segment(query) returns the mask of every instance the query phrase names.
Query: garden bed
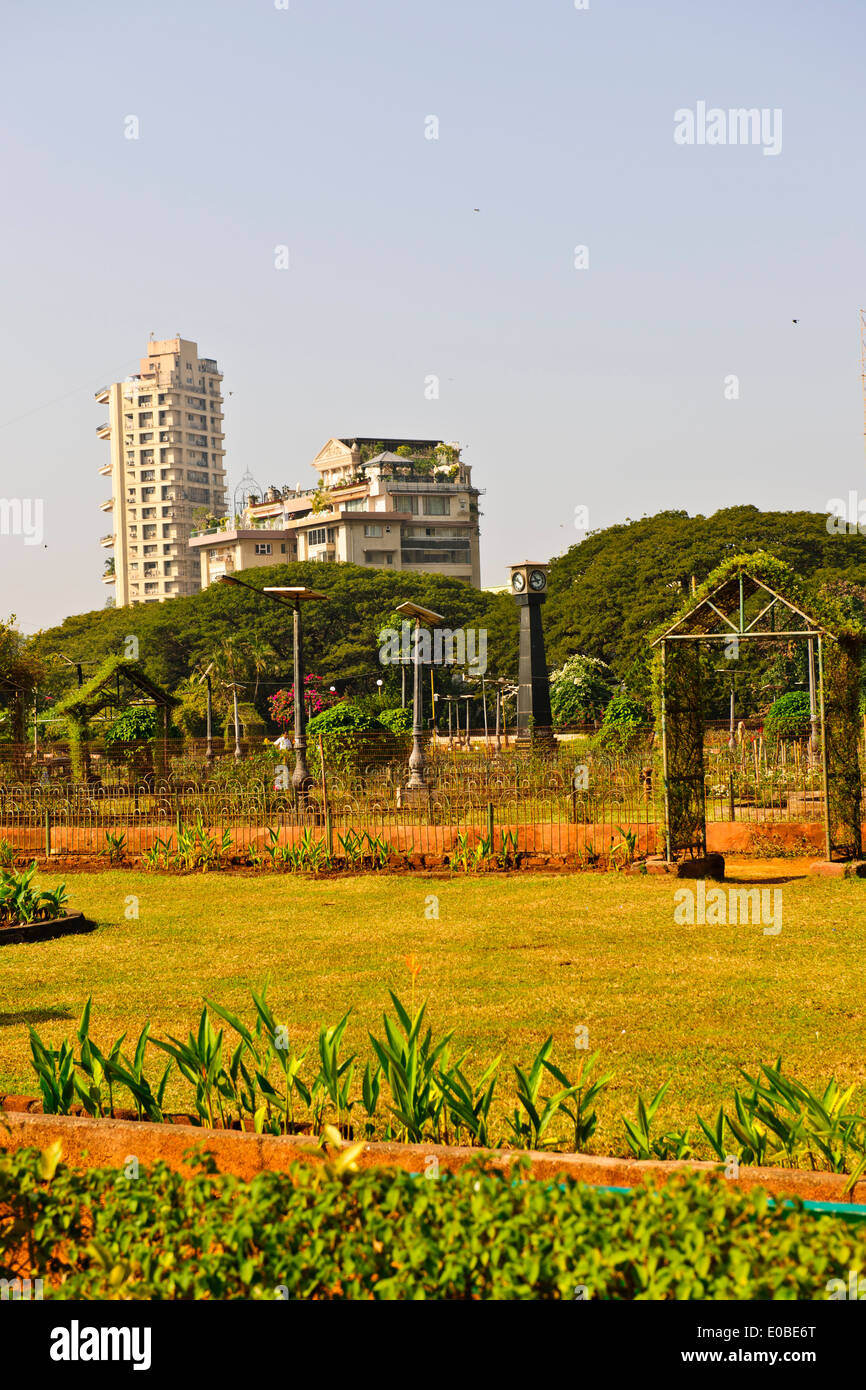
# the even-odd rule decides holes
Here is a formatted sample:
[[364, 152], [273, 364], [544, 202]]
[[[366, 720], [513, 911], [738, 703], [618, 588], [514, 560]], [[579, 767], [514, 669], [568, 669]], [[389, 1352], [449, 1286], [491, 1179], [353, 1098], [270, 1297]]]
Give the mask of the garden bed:
[[23, 924], [9, 925], [0, 924], [0, 946], [55, 939], [67, 935], [87, 933], [96, 930], [96, 924], [88, 919], [80, 912], [73, 912], [53, 919]]

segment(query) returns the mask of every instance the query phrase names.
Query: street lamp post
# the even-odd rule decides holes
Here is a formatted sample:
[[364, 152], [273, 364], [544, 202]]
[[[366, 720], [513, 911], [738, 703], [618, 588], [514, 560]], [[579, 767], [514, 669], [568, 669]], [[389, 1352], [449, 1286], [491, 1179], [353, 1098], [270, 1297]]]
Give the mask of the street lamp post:
[[237, 762], [242, 758], [242, 752], [240, 744], [240, 739], [239, 716], [237, 694], [238, 686], [236, 682], [232, 682], [231, 686], [233, 698], [233, 713], [235, 740], [234, 757]]
[[473, 697], [470, 693], [461, 697], [466, 701], [465, 743], [467, 751], [471, 751], [470, 716], [470, 703]]
[[213, 763], [214, 758], [212, 732], [212, 682], [209, 670], [206, 674], [206, 711], [207, 729], [206, 760], [209, 765]]
[[420, 631], [422, 621], [434, 627], [444, 621], [443, 616], [410, 602], [397, 605], [396, 611], [415, 619], [415, 645], [413, 669], [413, 744], [409, 762], [409, 775], [405, 790], [426, 792], [425, 761], [422, 743], [423, 729], [423, 698]]
[[484, 726], [485, 750], [488, 758], [490, 754], [490, 747], [488, 725], [488, 715], [486, 701], [486, 694], [484, 677], [483, 674], [481, 678], [483, 718]]
[[304, 673], [303, 658], [303, 640], [300, 605], [305, 600], [327, 600], [327, 594], [301, 586], [269, 587], [260, 590], [233, 576], [223, 575], [220, 582], [245, 587], [260, 596], [265, 595], [272, 601], [293, 610], [294, 733], [295, 766], [292, 778], [292, 785], [299, 800], [303, 800], [313, 780], [309, 772], [306, 759], [306, 715], [303, 692]]

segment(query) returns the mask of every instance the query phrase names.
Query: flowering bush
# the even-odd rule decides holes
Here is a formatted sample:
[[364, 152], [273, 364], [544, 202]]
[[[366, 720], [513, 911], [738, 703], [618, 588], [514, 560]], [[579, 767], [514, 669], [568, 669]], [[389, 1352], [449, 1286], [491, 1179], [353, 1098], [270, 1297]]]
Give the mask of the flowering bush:
[[562, 667], [552, 673], [550, 679], [551, 708], [555, 726], [562, 727], [568, 724], [590, 721], [601, 715], [611, 698], [613, 677], [608, 665], [602, 660], [581, 654], [575, 654], [566, 661]]
[[[304, 700], [310, 716], [318, 714], [335, 703], [335, 698], [325, 687], [321, 677], [309, 672], [304, 678], [303, 687]], [[269, 697], [271, 717], [282, 728], [291, 728], [294, 722], [294, 683], [287, 689], [278, 691]]]

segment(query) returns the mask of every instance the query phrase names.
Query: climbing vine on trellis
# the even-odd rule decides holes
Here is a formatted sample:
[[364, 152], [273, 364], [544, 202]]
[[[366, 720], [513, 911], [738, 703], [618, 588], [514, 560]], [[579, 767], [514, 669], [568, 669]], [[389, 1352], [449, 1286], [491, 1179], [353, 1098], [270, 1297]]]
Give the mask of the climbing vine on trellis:
[[[792, 568], [776, 557], [761, 552], [735, 556], [719, 566], [684, 604], [675, 618], [654, 635], [653, 694], [665, 806], [667, 855], [700, 854], [706, 851], [702, 704], [701, 641], [671, 635], [686, 628], [709, 595], [724, 603], [718, 592], [738, 575], [754, 581], [779, 597], [792, 622], [805, 620], [814, 633], [820, 658], [818, 676], [822, 734], [821, 752], [826, 786], [827, 849], [830, 857], [859, 858], [862, 851], [861, 822], [862, 792], [858, 750], [860, 689], [866, 624], [855, 606], [826, 587], [807, 594]], [[720, 615], [713, 637], [698, 628], [696, 634], [717, 642], [719, 632], [729, 639], [734, 634]], [[761, 630], [761, 641], [779, 640], [772, 631]], [[730, 607], [731, 590], [725, 596]]]

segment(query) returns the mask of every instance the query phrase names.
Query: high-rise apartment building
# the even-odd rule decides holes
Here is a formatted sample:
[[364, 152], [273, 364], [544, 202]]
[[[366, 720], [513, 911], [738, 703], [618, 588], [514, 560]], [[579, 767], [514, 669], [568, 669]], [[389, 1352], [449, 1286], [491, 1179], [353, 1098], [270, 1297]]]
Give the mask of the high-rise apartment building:
[[221, 377], [215, 360], [198, 356], [197, 343], [179, 338], [149, 342], [138, 375], [95, 392], [97, 403], [109, 405], [109, 420], [97, 428], [98, 437], [111, 441], [111, 457], [98, 471], [111, 479], [111, 497], [100, 504], [112, 526], [100, 543], [115, 554], [106, 564], [103, 582], [115, 585], [115, 605], [126, 606], [199, 592], [201, 584], [199, 555], [187, 543], [200, 515], [212, 513], [222, 514], [226, 508]]

